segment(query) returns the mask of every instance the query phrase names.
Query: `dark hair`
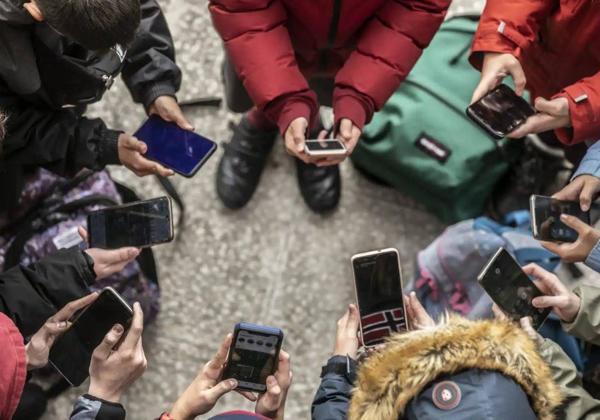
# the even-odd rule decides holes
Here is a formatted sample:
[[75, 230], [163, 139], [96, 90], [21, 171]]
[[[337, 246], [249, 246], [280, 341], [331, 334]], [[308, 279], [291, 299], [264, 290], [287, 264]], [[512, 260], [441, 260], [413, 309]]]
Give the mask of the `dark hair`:
[[130, 44], [140, 23], [140, 0], [36, 0], [46, 22], [53, 28], [65, 36], [91, 50], [105, 50], [117, 44], [126, 45]]

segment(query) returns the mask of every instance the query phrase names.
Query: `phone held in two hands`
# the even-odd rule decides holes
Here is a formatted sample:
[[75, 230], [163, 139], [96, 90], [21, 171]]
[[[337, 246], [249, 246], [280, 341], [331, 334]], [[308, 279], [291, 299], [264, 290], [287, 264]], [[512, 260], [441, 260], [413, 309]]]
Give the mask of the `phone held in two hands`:
[[49, 353], [49, 363], [73, 386], [80, 386], [89, 375], [89, 369], [92, 355], [95, 349], [103, 340], [105, 336], [116, 323], [122, 325], [125, 331], [129, 328], [133, 315], [133, 310], [113, 288], [108, 287], [103, 289], [95, 301], [75, 315], [69, 329], [56, 340]]
[[466, 109], [467, 115], [494, 138], [500, 140], [523, 124], [528, 118], [536, 113], [535, 109], [524, 99], [516, 94], [511, 88], [504, 84], [500, 84]]
[[578, 233], [573, 229], [563, 223], [560, 219], [561, 214], [571, 215], [579, 219], [585, 223], [590, 225], [590, 218], [589, 211], [582, 211], [579, 202], [558, 200], [550, 197], [535, 195], [531, 195], [530, 200], [531, 225], [534, 238], [538, 240], [558, 242], [575, 242], [578, 237]]
[[343, 142], [335, 138], [327, 138], [325, 139], [310, 139], [305, 141], [305, 146], [304, 150], [307, 155], [315, 157], [330, 157], [343, 156], [347, 154], [347, 150]]
[[147, 147], [146, 157], [159, 163], [188, 178], [193, 176], [201, 168], [217, 149], [216, 143], [196, 133], [180, 128], [177, 124], [162, 120], [159, 116], [151, 115], [133, 135], [145, 143]]
[[524, 317], [531, 317], [533, 328], [539, 329], [550, 313], [550, 308], [541, 309], [533, 307], [532, 299], [544, 295], [535, 284], [521, 268], [518, 263], [502, 246], [492, 257], [478, 276], [477, 280], [490, 297], [507, 316], [516, 321]]
[[360, 328], [363, 345], [367, 348], [373, 347], [383, 343], [392, 333], [408, 331], [404, 301], [399, 255], [398, 251], [393, 248], [385, 249], [356, 254], [351, 259], [353, 269], [356, 300], [360, 317]]

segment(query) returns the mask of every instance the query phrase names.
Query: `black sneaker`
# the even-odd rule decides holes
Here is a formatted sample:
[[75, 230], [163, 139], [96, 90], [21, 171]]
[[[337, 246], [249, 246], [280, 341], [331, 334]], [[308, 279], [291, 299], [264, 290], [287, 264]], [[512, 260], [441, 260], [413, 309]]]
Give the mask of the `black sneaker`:
[[257, 187], [269, 154], [278, 135], [277, 130], [265, 132], [252, 127], [244, 115], [238, 125], [233, 127], [233, 134], [230, 142], [224, 145], [224, 153], [219, 163], [216, 178], [217, 193], [224, 205], [231, 209], [238, 209], [244, 206], [249, 202]]
[[300, 191], [305, 202], [311, 210], [317, 213], [325, 213], [335, 209], [339, 202], [341, 193], [341, 181], [339, 165], [321, 167], [311, 164], [307, 164], [296, 158], [297, 174]]

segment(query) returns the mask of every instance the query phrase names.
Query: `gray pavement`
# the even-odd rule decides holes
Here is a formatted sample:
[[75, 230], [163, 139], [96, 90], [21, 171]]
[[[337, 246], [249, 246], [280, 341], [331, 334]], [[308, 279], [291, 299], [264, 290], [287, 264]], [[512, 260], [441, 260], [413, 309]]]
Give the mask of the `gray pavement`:
[[[216, 349], [220, 340], [241, 320], [282, 327], [286, 335], [284, 348], [292, 355], [294, 379], [287, 406], [287, 419], [306, 419], [310, 417], [310, 403], [319, 382], [320, 367], [326, 360], [332, 348], [336, 321], [353, 298], [350, 256], [356, 252], [391, 246], [399, 248], [405, 277], [412, 276], [415, 254], [441, 232], [443, 225], [412, 200], [392, 190], [369, 183], [347, 162], [342, 165], [343, 189], [341, 204], [335, 213], [325, 217], [312, 214], [303, 203], [297, 187], [293, 162], [284, 152], [281, 141], [274, 151], [255, 197], [247, 207], [237, 212], [226, 210], [217, 199], [214, 184], [216, 166], [222, 150], [192, 179], [178, 177], [174, 181], [187, 204], [188, 216], [186, 226], [177, 232], [177, 242], [156, 248], [162, 287], [162, 310], [156, 322], [145, 330], [144, 346], [148, 360], [148, 370], [131, 388], [124, 399], [129, 419], [153, 419], [170, 406]], [[223, 95], [220, 82], [221, 44], [211, 25], [205, 2], [162, 1], [176, 42], [178, 61], [184, 71], [184, 81], [179, 96], [181, 100], [211, 95]], [[118, 82], [101, 103], [92, 107], [89, 114], [100, 116], [112, 127], [133, 132], [144, 118], [143, 109], [132, 103], [124, 85]], [[197, 109], [187, 113], [198, 132], [220, 142], [229, 139], [228, 122], [237, 118], [223, 110]], [[118, 167], [109, 168], [114, 177], [134, 187], [146, 199], [163, 193], [153, 179], [139, 179]], [[45, 420], [67, 418], [75, 397], [86, 391], [87, 384], [65, 394], [50, 404]], [[239, 395], [231, 394], [221, 400], [212, 413], [235, 408], [251, 408]], [[458, 1], [455, 9], [482, 3], [475, 0]]]

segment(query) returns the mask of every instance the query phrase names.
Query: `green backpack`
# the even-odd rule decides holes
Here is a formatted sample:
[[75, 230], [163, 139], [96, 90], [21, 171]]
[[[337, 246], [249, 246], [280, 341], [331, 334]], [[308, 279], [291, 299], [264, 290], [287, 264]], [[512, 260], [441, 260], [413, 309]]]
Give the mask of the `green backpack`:
[[361, 170], [409, 195], [423, 204], [443, 221], [449, 223], [481, 215], [487, 198], [496, 183], [508, 169], [508, 153], [502, 145], [506, 140], [497, 143], [466, 116], [465, 111], [479, 79], [479, 73], [468, 64], [469, 51], [478, 20], [468, 17], [456, 17], [445, 22], [407, 78], [365, 129], [361, 139], [351, 157], [355, 165]]

